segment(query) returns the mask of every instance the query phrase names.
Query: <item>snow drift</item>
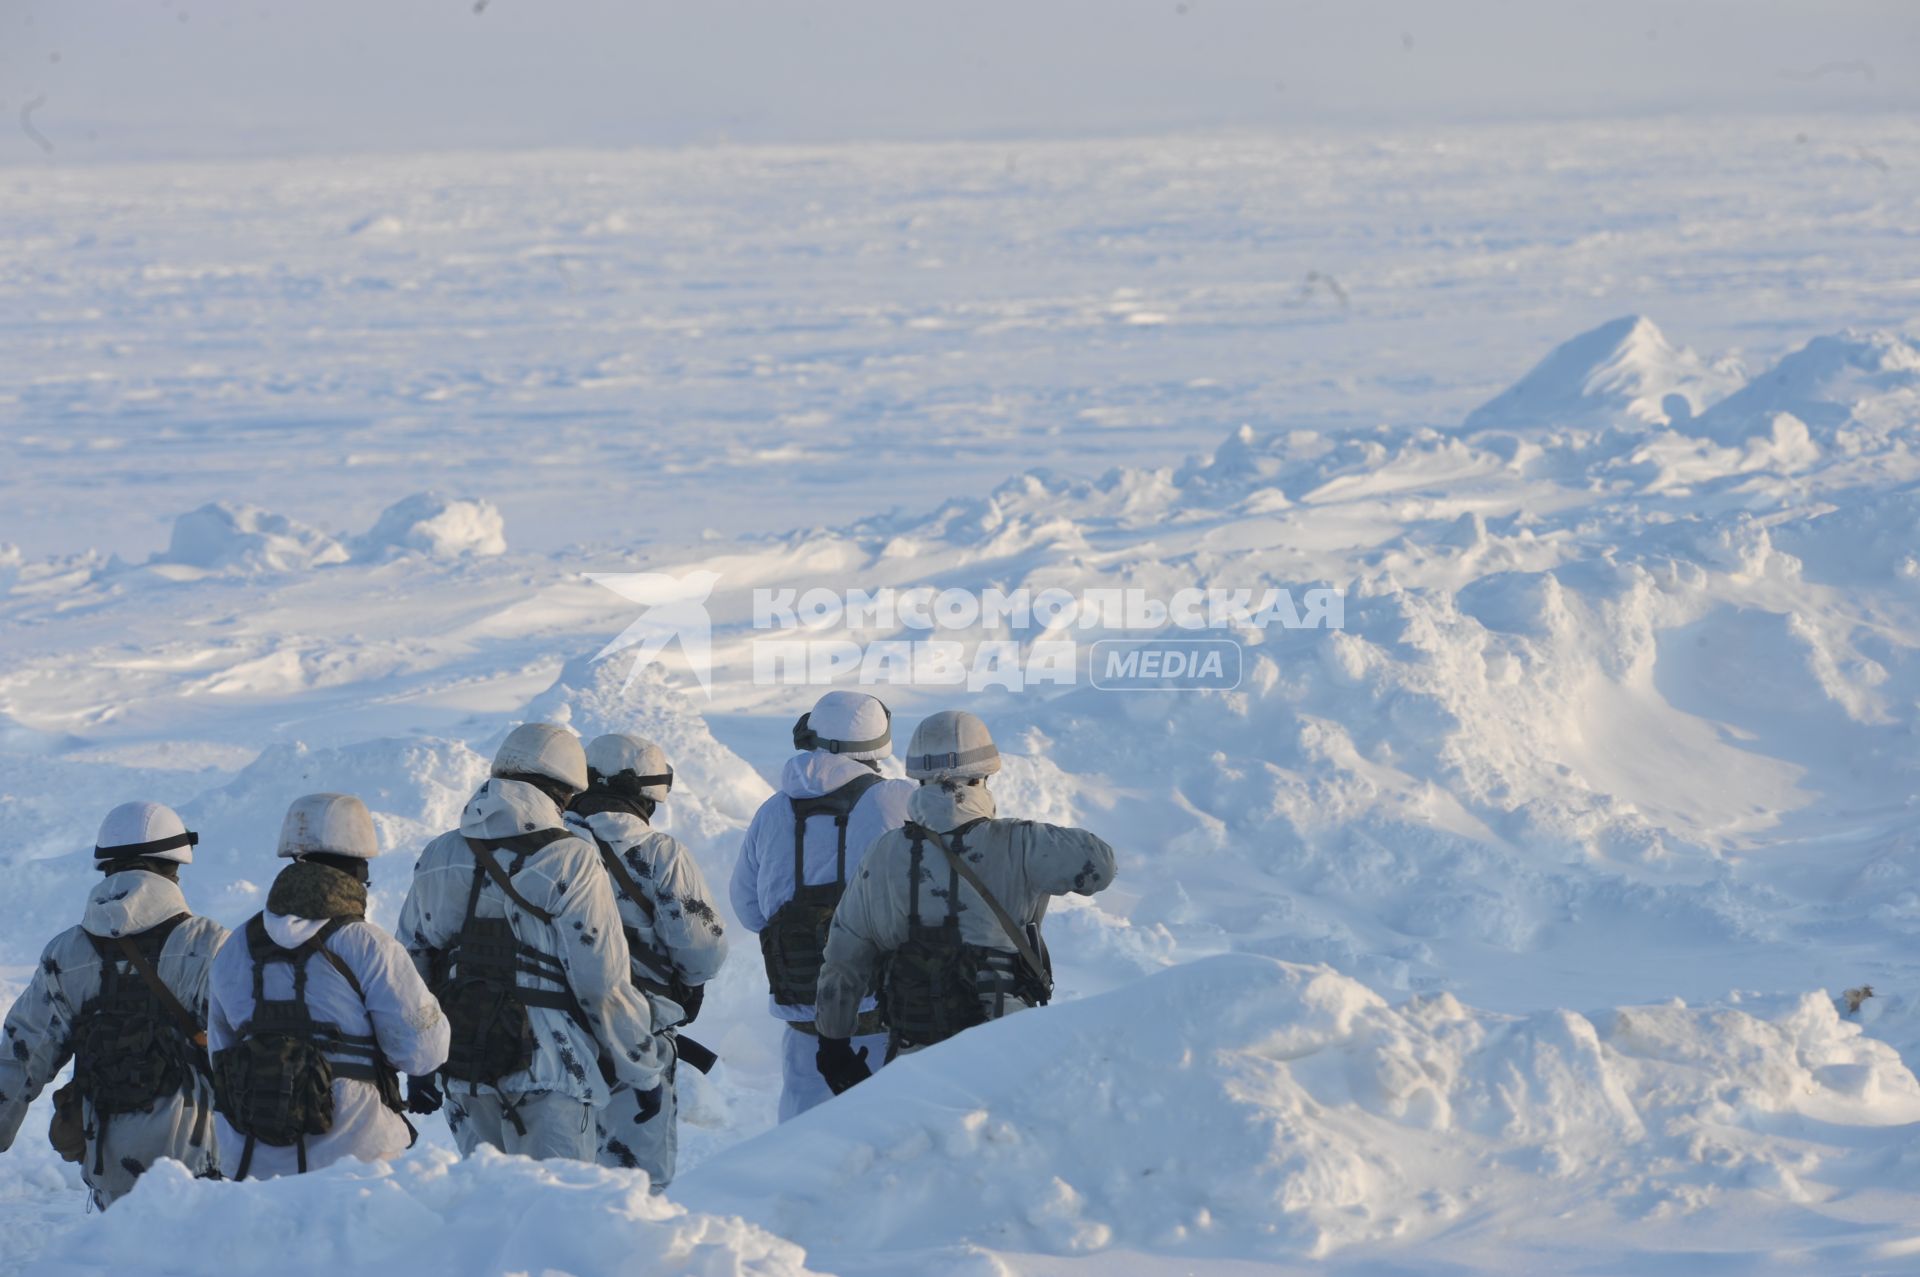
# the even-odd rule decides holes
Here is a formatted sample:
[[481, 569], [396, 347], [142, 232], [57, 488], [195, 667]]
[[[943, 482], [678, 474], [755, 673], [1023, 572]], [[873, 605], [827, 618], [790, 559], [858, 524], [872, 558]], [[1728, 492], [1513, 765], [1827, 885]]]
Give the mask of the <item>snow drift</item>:
[[[1910, 444], [1920, 418], [1902, 338], [1834, 337], [1725, 395], [1724, 362], [1695, 358], [1637, 320], [1577, 338], [1462, 428], [1239, 429], [1183, 464], [1079, 475], [1041, 469], [913, 510], [753, 540], [611, 547], [593, 558], [477, 554], [411, 529], [444, 510], [428, 502], [323, 572], [185, 568], [163, 592], [86, 554], [19, 562], [0, 610], [12, 665], [0, 673], [0, 795], [15, 920], [0, 955], [15, 977], [85, 889], [91, 828], [110, 799], [154, 796], [180, 804], [205, 836], [188, 899], [230, 923], [256, 908], [285, 803], [322, 787], [365, 794], [393, 856], [375, 867], [375, 916], [391, 918], [409, 854], [447, 822], [507, 726], [531, 716], [661, 740], [680, 780], [663, 816], [719, 884], [812, 689], [753, 683], [750, 587], [1175, 589], [1340, 586], [1345, 625], [1331, 632], [1234, 627], [1247, 676], [1228, 694], [969, 694], [1007, 755], [995, 788], [1007, 813], [1090, 825], [1121, 849], [1120, 883], [1049, 918], [1063, 1002], [898, 1065], [826, 1112], [770, 1134], [775, 1040], [751, 943], [742, 935], [697, 1030], [725, 1061], [713, 1078], [684, 1077], [687, 1162], [674, 1199], [755, 1220], [841, 1273], [1205, 1270], [1207, 1263], [1398, 1268], [1692, 1270], [1689, 1251], [1727, 1250], [1738, 1267], [1853, 1271], [1900, 1265], [1899, 1220], [1920, 1193], [1898, 1124], [1920, 1119], [1898, 1048], [1919, 1059], [1920, 883], [1911, 808], [1920, 681], [1920, 462]], [[611, 565], [670, 574], [713, 573], [713, 700], [676, 674], [589, 659], [634, 613], [584, 569]], [[38, 1160], [0, 1186], [16, 1222], [65, 1200], [59, 1173]], [[896, 732], [963, 692], [896, 688]], [[1872, 982], [1880, 993], [1846, 1020], [1824, 994]], [[207, 1199], [252, 1205], [301, 1185]]]
[[348, 1162], [298, 1179], [237, 1184], [195, 1181], [176, 1163], [161, 1163], [144, 1178], [135, 1194], [103, 1217], [69, 1233], [26, 1270], [38, 1277], [98, 1277], [131, 1271], [226, 1277], [231, 1274], [270, 1272], [295, 1277], [335, 1277], [344, 1272], [387, 1272], [433, 1277], [533, 1272], [585, 1276], [622, 1272], [712, 1277], [803, 1277], [810, 1272], [800, 1248], [740, 1221], [690, 1213], [649, 1193], [645, 1176], [568, 1163], [538, 1163], [485, 1151], [463, 1162], [447, 1150], [415, 1154], [391, 1167]]
[[[1473, 1011], [1444, 994], [1391, 1006], [1359, 983], [1328, 970], [1236, 956], [1189, 963], [1116, 993], [1002, 1021], [890, 1066], [845, 1098], [710, 1160], [675, 1186], [675, 1197], [700, 1209], [741, 1214], [807, 1246], [817, 1262], [848, 1272], [926, 1271], [978, 1241], [1007, 1252], [1089, 1257], [1111, 1251], [1186, 1259], [1307, 1260], [1389, 1240], [1430, 1250], [1452, 1228], [1501, 1201], [1528, 1200], [1534, 1220], [1508, 1222], [1535, 1243], [1551, 1241], [1554, 1217], [1575, 1209], [1641, 1220], [1694, 1213], [1746, 1199], [1777, 1217], [1773, 1233], [1743, 1239], [1760, 1248], [1825, 1215], [1831, 1198], [1870, 1183], [1920, 1113], [1920, 1085], [1891, 1048], [1841, 1021], [1825, 996], [1780, 1000], [1762, 1009], [1673, 1005], [1624, 1008], [1589, 1017], [1563, 1010], [1520, 1017]], [[1896, 1211], [1853, 1225], [1891, 1238], [1904, 1226]]]

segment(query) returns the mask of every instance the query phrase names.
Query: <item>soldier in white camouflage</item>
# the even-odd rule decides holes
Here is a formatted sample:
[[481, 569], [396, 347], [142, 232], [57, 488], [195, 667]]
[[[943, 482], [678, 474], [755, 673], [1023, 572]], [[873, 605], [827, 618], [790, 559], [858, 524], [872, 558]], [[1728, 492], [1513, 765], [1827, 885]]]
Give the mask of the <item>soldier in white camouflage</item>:
[[889, 1035], [888, 1058], [935, 1044], [973, 1025], [1047, 1002], [1052, 992], [1051, 964], [1040, 931], [1049, 898], [1070, 893], [1090, 896], [1106, 888], [1116, 875], [1114, 848], [1087, 830], [999, 817], [985, 778], [1000, 770], [1000, 757], [983, 722], [964, 711], [942, 711], [924, 720], [914, 734], [906, 761], [908, 774], [921, 782], [910, 801], [908, 823], [872, 843], [835, 912], [815, 997], [819, 1070], [837, 1095], [867, 1077], [875, 1062], [850, 1042], [863, 996], [878, 986]]

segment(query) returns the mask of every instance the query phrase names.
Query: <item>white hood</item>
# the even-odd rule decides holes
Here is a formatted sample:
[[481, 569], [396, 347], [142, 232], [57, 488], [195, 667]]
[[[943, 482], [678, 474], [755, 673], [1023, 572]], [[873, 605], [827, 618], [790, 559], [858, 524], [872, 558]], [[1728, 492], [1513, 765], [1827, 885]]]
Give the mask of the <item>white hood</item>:
[[82, 925], [88, 933], [104, 938], [136, 935], [188, 909], [180, 888], [173, 882], [159, 875], [141, 870], [129, 870], [104, 877], [91, 891]]
[[994, 798], [985, 785], [931, 783], [916, 789], [909, 801], [909, 816], [915, 822], [939, 833], [944, 833], [975, 820], [994, 817], [997, 809]]
[[296, 949], [321, 931], [327, 924], [327, 920], [315, 920], [266, 912], [264, 916], [265, 929], [274, 943], [284, 949]]
[[845, 755], [837, 755], [824, 750], [815, 750], [796, 754], [789, 758], [783, 770], [780, 789], [785, 796], [799, 798], [817, 797], [836, 790], [859, 776], [876, 774], [864, 763]]
[[477, 839], [500, 839], [537, 831], [563, 827], [562, 814], [550, 799], [531, 784], [511, 780], [491, 779], [481, 786], [463, 810], [459, 831], [465, 837]]

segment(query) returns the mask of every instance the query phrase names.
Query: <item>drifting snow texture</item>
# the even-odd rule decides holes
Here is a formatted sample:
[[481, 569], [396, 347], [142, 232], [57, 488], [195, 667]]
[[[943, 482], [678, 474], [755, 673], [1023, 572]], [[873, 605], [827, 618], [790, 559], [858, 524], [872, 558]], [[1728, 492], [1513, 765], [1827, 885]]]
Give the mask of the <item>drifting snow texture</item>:
[[195, 1181], [176, 1163], [162, 1163], [143, 1179], [136, 1194], [104, 1216], [88, 1219], [53, 1244], [28, 1271], [40, 1277], [97, 1277], [134, 1271], [229, 1277], [237, 1273], [272, 1273], [288, 1277], [336, 1277], [348, 1273], [451, 1277], [528, 1272], [583, 1277], [629, 1272], [697, 1277], [800, 1277], [811, 1272], [799, 1248], [740, 1221], [691, 1214], [650, 1194], [645, 1177], [563, 1162], [537, 1163], [487, 1152], [463, 1162], [439, 1150], [411, 1157], [391, 1168], [349, 1162], [297, 1179], [236, 1184]]
[[522, 550], [783, 531], [980, 493], [1025, 467], [1163, 466], [1244, 424], [1340, 433], [1382, 422], [1454, 423], [1561, 340], [1634, 309], [1702, 351], [1745, 344], [1758, 362], [1816, 333], [1910, 316], [1920, 257], [1906, 186], [1920, 167], [1920, 138], [1903, 115], [1636, 120], [1394, 130], [1296, 129], [1265, 136], [990, 140], [929, 146], [738, 146], [440, 156], [363, 155], [286, 164], [52, 165], [0, 205], [0, 312], [39, 315], [50, 297], [70, 299], [73, 319], [14, 334], [15, 377], [0, 392], [0, 475], [36, 474], [10, 490], [4, 537], [37, 557], [84, 547], [145, 556], [144, 527], [121, 512], [170, 515], [222, 494], [285, 510], [333, 511], [358, 531], [387, 503], [427, 485], [495, 502]]
[[1704, 407], [1740, 385], [1737, 375], [1708, 368], [1693, 352], [1675, 348], [1650, 320], [1631, 315], [1611, 322], [1562, 344], [1514, 386], [1467, 417], [1466, 429], [1618, 424], [1624, 422], [1683, 425]]
[[[1554, 1238], [1554, 1216], [1572, 1204], [1642, 1220], [1757, 1198], [1780, 1212], [1769, 1235], [1728, 1242], [1757, 1248], [1819, 1225], [1827, 1197], [1871, 1181], [1880, 1158], [1905, 1139], [1893, 1128], [1920, 1118], [1920, 1087], [1892, 1049], [1838, 1019], [1830, 1000], [1812, 995], [1757, 1016], [1736, 1008], [1641, 1007], [1590, 1018], [1560, 1010], [1516, 1019], [1469, 1010], [1445, 995], [1392, 1007], [1360, 984], [1330, 971], [1240, 957], [1194, 962], [1119, 992], [1039, 1014], [1019, 1015], [894, 1064], [844, 1099], [712, 1160], [677, 1185], [675, 1196], [702, 1209], [741, 1213], [801, 1242], [836, 1271], [917, 1272], [928, 1256], [976, 1240], [1002, 1251], [1084, 1256], [1114, 1250], [1188, 1258], [1307, 1259], [1386, 1239], [1419, 1246], [1517, 1194], [1532, 1199], [1539, 1218], [1506, 1224], [1536, 1245]], [[1898, 1212], [1881, 1212], [1859, 1229], [1895, 1235]]]
[[175, 519], [168, 552], [155, 557], [154, 562], [232, 573], [286, 572], [346, 561], [348, 553], [328, 535], [288, 518], [250, 505], [216, 501]]
[[454, 500], [435, 492], [417, 493], [387, 508], [370, 531], [352, 542], [356, 559], [376, 559], [399, 553], [414, 552], [441, 559], [496, 556], [507, 552], [503, 520], [499, 510], [486, 500]]

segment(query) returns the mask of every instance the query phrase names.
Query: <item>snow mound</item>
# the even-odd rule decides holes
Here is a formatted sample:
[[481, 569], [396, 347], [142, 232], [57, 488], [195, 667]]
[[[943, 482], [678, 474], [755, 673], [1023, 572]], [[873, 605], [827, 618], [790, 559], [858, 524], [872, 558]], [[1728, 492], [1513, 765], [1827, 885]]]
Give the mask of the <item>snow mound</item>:
[[1465, 429], [1577, 426], [1679, 425], [1738, 386], [1739, 378], [1709, 366], [1690, 350], [1673, 346], [1649, 319], [1629, 315], [1598, 327], [1561, 344], [1515, 385], [1467, 416]]
[[1726, 442], [1769, 433], [1781, 415], [1799, 420], [1820, 440], [1833, 439], [1844, 430], [1856, 436], [1882, 436], [1920, 424], [1920, 344], [1893, 332], [1849, 332], [1819, 337], [1782, 359], [1775, 367], [1700, 416], [1698, 432]]
[[1376, 1240], [1414, 1241], [1472, 1221], [1489, 1195], [1536, 1202], [1544, 1238], [1560, 1208], [1681, 1215], [1712, 1198], [1751, 1193], [1776, 1212], [1810, 1211], [1901, 1143], [1898, 1125], [1920, 1119], [1920, 1086], [1893, 1049], [1840, 1019], [1826, 994], [1783, 1000], [1761, 1016], [1735, 1006], [1628, 1008], [1590, 1017], [1563, 1010], [1516, 1018], [1475, 1011], [1444, 995], [1394, 1006], [1334, 971], [1235, 955], [1180, 966], [1111, 994], [1001, 1021], [890, 1066], [846, 1097], [708, 1161], [680, 1179], [674, 1195], [696, 1209], [740, 1214], [807, 1246], [818, 1262], [858, 1271], [924, 1271], [932, 1255], [984, 1244], [998, 1250], [1077, 1256], [1116, 1250], [1267, 1262], [1318, 1257]]
[[507, 552], [503, 519], [497, 507], [483, 499], [453, 499], [432, 491], [413, 494], [385, 509], [370, 531], [352, 541], [355, 559], [375, 560], [413, 552], [437, 559], [498, 556]]
[[259, 908], [266, 888], [282, 864], [274, 857], [279, 829], [289, 803], [301, 795], [316, 792], [346, 792], [360, 797], [372, 812], [384, 856], [375, 863], [369, 911], [374, 920], [391, 927], [408, 885], [412, 861], [427, 841], [457, 824], [461, 807], [487, 775], [487, 760], [461, 743], [430, 738], [376, 740], [338, 748], [313, 748], [298, 742], [270, 747], [230, 781], [180, 808], [189, 826], [202, 834], [187, 888], [197, 908], [232, 926]]
[[151, 559], [153, 563], [242, 575], [258, 573], [289, 572], [347, 561], [347, 551], [329, 535], [287, 517], [251, 505], [221, 501], [208, 504], [175, 518], [168, 551]]
[[[751, 765], [716, 740], [694, 703], [653, 665], [628, 682], [632, 654], [617, 653], [602, 661], [582, 656], [568, 662], [551, 688], [528, 704], [524, 717], [569, 726], [586, 741], [607, 733], [632, 733], [660, 744], [674, 768], [675, 780], [670, 799], [661, 814], [665, 826], [700, 852], [707, 842], [738, 835], [771, 790]], [[732, 862], [721, 863], [717, 858], [702, 868], [722, 881]], [[728, 843], [726, 855], [737, 851], [737, 843]]]
[[388, 1166], [347, 1162], [304, 1177], [240, 1184], [195, 1180], [178, 1163], [162, 1163], [145, 1175], [134, 1193], [103, 1217], [87, 1219], [52, 1242], [28, 1271], [40, 1277], [86, 1277], [155, 1270], [158, 1259], [169, 1274], [227, 1277], [234, 1273], [275, 1273], [287, 1277], [334, 1277], [343, 1272], [429, 1277], [522, 1272], [591, 1276], [625, 1271], [707, 1277], [802, 1277], [810, 1271], [800, 1248], [736, 1219], [693, 1214], [650, 1193], [645, 1176], [560, 1161], [539, 1163], [486, 1150], [463, 1162], [446, 1150], [429, 1150]]

